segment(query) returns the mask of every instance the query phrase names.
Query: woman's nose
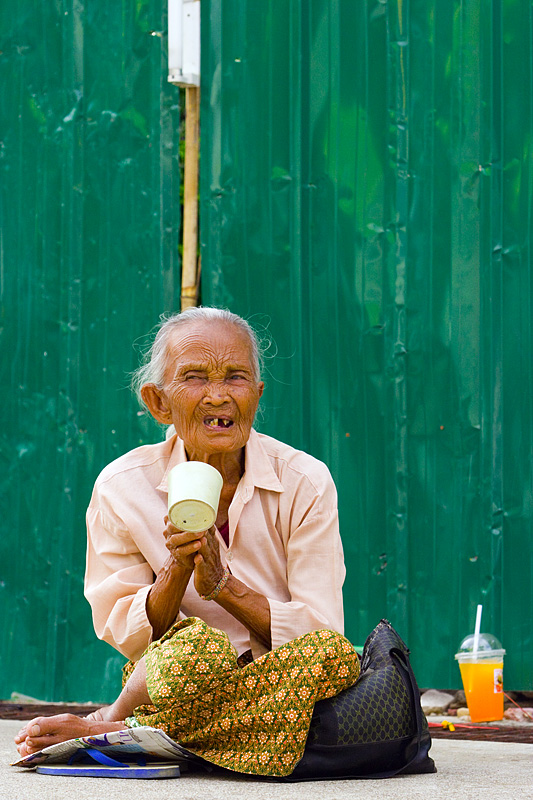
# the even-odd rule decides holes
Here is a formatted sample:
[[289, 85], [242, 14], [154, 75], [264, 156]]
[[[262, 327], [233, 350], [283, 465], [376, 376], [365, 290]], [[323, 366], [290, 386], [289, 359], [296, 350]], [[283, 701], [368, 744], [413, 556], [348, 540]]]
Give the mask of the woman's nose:
[[209, 381], [206, 386], [206, 390], [204, 396], [204, 402], [214, 404], [223, 404], [229, 400], [229, 396], [227, 391], [227, 387], [224, 381]]

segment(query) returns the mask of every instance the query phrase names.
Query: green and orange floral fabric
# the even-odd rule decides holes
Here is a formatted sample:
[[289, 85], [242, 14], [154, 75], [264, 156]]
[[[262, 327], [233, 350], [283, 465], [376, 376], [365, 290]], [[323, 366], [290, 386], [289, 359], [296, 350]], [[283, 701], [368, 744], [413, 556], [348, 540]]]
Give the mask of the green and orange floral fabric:
[[282, 776], [292, 772], [303, 753], [315, 702], [337, 694], [354, 683], [359, 674], [359, 659], [352, 645], [341, 635], [327, 629], [311, 632], [277, 648], [242, 668], [237, 665], [237, 654], [225, 633], [210, 627], [200, 619], [192, 617], [179, 622], [160, 640], [151, 644], [145, 653], [148, 691], [153, 704], [135, 710], [135, 723], [160, 728], [188, 749], [213, 763], [231, 770], [261, 775]]

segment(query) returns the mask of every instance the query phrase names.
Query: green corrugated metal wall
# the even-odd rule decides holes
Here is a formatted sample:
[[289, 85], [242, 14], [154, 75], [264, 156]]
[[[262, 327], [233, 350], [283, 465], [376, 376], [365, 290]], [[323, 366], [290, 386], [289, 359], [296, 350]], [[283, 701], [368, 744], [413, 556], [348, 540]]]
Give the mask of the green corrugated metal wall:
[[533, 9], [527, 0], [388, 0], [301, 0], [258, 3], [251, 0], [203, 0], [203, 76], [201, 205], [204, 302], [225, 304], [268, 325], [277, 345], [267, 375], [263, 429], [326, 460], [339, 488], [341, 521], [348, 566], [346, 593], [347, 633], [359, 642], [381, 616], [387, 616], [408, 640], [421, 685], [459, 686], [459, 675], [452, 656], [461, 638], [473, 628], [477, 602], [484, 605], [483, 627], [501, 638], [508, 652], [505, 674], [506, 686], [533, 688], [532, 569], [532, 281]]
[[[201, 215], [204, 303], [225, 304], [269, 329], [272, 337], [261, 428], [328, 461], [337, 482], [348, 569], [346, 600], [348, 634], [360, 642], [381, 615], [389, 616], [409, 642], [421, 685], [459, 686], [453, 651], [474, 620], [475, 604], [483, 601], [485, 626], [501, 637], [508, 651], [505, 678], [508, 688], [532, 688], [532, 481], [531, 212], [533, 196], [532, 9], [526, 0], [488, 2], [311, 0], [263, 4], [242, 0], [203, 0]], [[120, 657], [94, 637], [82, 589], [85, 542], [83, 515], [97, 471], [114, 456], [158, 434], [138, 412], [125, 387], [135, 358], [130, 344], [178, 302], [179, 173], [178, 164], [179, 92], [166, 84], [164, 2], [159, 0], [106, 4], [101, 0], [69, 0], [41, 6], [22, 0], [14, 8], [0, 10], [1, 215], [2, 385], [7, 388], [0, 431], [2, 522], [0, 545], [0, 697], [14, 690], [49, 699], [106, 700], [115, 692]]]
[[0, 698], [17, 691], [45, 699], [110, 700], [120, 683], [121, 656], [95, 639], [88, 605], [83, 597], [85, 538], [84, 516], [95, 476], [108, 461], [153, 435], [127, 389], [127, 372], [137, 364], [131, 342], [146, 333], [179, 296], [178, 236], [180, 224], [178, 150], [180, 92], [166, 81], [165, 3], [161, 0], [110, 3], [99, 0], [63, 0], [58, 3], [21, 1], [1, 8], [0, 102], [1, 128], [0, 176], [2, 285], [1, 384], [4, 389], [0, 438], [2, 516], [0, 544]]

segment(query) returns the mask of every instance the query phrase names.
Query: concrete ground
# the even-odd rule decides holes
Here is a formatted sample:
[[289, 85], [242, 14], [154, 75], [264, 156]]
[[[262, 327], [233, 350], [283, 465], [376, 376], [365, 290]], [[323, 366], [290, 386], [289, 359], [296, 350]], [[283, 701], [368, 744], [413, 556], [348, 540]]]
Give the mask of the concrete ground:
[[0, 720], [0, 800], [112, 800], [214, 800], [233, 800], [237, 797], [253, 800], [355, 800], [449, 800], [454, 797], [463, 800], [519, 800], [533, 797], [533, 745], [441, 739], [434, 741], [431, 752], [438, 769], [437, 774], [399, 777], [383, 780], [318, 782], [294, 784], [273, 784], [242, 776], [195, 774], [184, 774], [181, 778], [164, 780], [132, 780], [64, 777], [43, 775], [9, 766], [17, 755], [12, 738], [22, 725], [20, 721]]

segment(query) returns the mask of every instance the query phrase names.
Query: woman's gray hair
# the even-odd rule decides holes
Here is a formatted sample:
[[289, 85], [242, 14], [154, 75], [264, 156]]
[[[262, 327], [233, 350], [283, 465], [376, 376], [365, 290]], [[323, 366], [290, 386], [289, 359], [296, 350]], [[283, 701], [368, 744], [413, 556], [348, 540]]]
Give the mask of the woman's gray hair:
[[252, 364], [255, 380], [260, 380], [262, 357], [262, 352], [256, 333], [248, 322], [241, 317], [225, 309], [210, 307], [191, 307], [179, 313], [168, 316], [162, 316], [153, 343], [144, 355], [143, 362], [139, 368], [133, 372], [131, 385], [141, 405], [145, 407], [141, 394], [142, 386], [151, 382], [161, 389], [164, 382], [164, 375], [167, 364], [169, 339], [174, 331], [186, 325], [198, 322], [207, 322], [222, 321], [234, 325], [247, 336], [249, 341]]

